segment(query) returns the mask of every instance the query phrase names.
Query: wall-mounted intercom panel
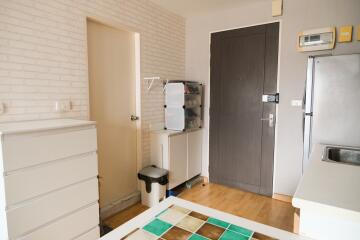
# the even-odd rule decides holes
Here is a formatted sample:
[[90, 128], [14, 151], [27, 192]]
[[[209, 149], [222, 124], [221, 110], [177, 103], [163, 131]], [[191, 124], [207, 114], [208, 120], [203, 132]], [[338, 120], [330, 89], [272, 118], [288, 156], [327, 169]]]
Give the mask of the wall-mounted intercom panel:
[[298, 51], [302, 52], [309, 51], [315, 51], [333, 49], [335, 45], [335, 33], [336, 35], [335, 27], [329, 27], [327, 28], [315, 29], [303, 31], [298, 34], [297, 47]]
[[274, 93], [276, 94], [263, 94], [262, 97], [262, 102], [273, 103], [279, 103], [279, 93]]

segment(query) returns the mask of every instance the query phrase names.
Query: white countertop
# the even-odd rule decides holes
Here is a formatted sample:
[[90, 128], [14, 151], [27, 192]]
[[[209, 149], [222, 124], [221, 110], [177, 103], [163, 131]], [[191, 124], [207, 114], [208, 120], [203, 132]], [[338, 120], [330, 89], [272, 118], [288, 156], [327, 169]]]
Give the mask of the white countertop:
[[360, 216], [360, 166], [356, 166], [330, 162], [322, 161], [322, 156], [325, 145], [316, 145], [314, 148], [310, 158], [310, 162], [299, 184], [293, 199], [293, 205], [298, 208], [307, 207], [323, 207], [340, 212], [345, 212], [359, 220]]
[[90, 121], [73, 119], [52, 119], [48, 120], [40, 120], [28, 121], [24, 121], [5, 123], [0, 124], [0, 134], [10, 134], [27, 132], [47, 130], [68, 127], [74, 127], [90, 125], [94, 125], [95, 123], [94, 121]]

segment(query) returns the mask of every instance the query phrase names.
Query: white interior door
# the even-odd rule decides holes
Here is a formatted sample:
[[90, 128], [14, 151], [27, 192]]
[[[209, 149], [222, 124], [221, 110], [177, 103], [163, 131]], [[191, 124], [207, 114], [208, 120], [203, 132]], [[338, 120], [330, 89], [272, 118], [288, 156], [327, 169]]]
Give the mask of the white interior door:
[[135, 34], [130, 32], [120, 30], [98, 23], [92, 21], [88, 21], [88, 51], [89, 65], [90, 99], [90, 119], [97, 121], [98, 137], [99, 171], [100, 177], [100, 207], [106, 206], [116, 201], [129, 195], [137, 190], [136, 165], [137, 165], [136, 152], [136, 122], [130, 119], [131, 115], [135, 115], [136, 108], [135, 69]]

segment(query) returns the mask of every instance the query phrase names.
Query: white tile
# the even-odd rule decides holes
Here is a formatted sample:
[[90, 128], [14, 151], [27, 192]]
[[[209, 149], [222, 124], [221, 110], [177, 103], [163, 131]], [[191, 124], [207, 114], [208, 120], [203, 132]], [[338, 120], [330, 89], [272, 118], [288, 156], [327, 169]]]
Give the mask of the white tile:
[[162, 220], [168, 223], [175, 225], [187, 215], [187, 214], [172, 209], [168, 209], [160, 215], [159, 214], [158, 219]]
[[175, 205], [171, 207], [171, 209], [181, 212], [185, 214], [187, 214], [191, 212], [191, 210], [178, 206]]

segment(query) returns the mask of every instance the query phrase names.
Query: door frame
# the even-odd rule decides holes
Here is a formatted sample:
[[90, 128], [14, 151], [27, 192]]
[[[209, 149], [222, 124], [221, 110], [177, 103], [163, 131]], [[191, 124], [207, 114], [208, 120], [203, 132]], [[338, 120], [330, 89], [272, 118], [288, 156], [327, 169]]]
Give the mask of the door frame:
[[[279, 23], [279, 34], [278, 51], [277, 82], [277, 92], [279, 92], [280, 72], [281, 41], [282, 31], [282, 19], [277, 19], [279, 20], [269, 21], [248, 25], [244, 25], [237, 27], [226, 28], [222, 29], [218, 29], [214, 31], [209, 32], [209, 53], [208, 57], [209, 69], [208, 81], [209, 85], [208, 90], [208, 94], [206, 98], [209, 105], [209, 110], [207, 114], [208, 130], [207, 139], [205, 139], [208, 148], [207, 151], [208, 156], [207, 156], [206, 176], [210, 177], [209, 173], [210, 159], [210, 126], [211, 128], [210, 121], [210, 108], [211, 104], [210, 99], [211, 101], [210, 92], [211, 86], [210, 82], [211, 72], [211, 68], [210, 64], [211, 58], [211, 35], [214, 33], [239, 29], [264, 25], [274, 23]], [[274, 143], [274, 153], [273, 157], [274, 161], [273, 174], [273, 196], [275, 193], [275, 186], [276, 170], [277, 156], [278, 134], [278, 130], [279, 108], [277, 103], [275, 107], [276, 117]], [[205, 123], [206, 125], [206, 120]]]
[[[87, 36], [87, 22], [92, 21], [121, 31], [125, 31], [133, 33], [135, 38], [135, 100], [136, 104], [135, 109], [135, 115], [139, 117], [139, 119], [136, 123], [136, 138], [137, 136], [136, 145], [136, 168], [138, 173], [142, 168], [142, 127], [141, 104], [141, 50], [140, 52], [141, 46], [141, 38], [140, 31], [137, 29], [129, 27], [115, 21], [97, 16], [95, 15], [87, 14], [85, 18], [85, 31]], [[86, 52], [86, 66], [89, 70], [88, 61], [88, 50]], [[138, 178], [137, 183], [138, 181], [137, 187], [140, 191], [140, 182]], [[88, 49], [87, 39], [86, 37], [86, 49]], [[89, 99], [89, 110], [90, 108], [90, 97]], [[89, 85], [89, 78], [87, 74], [88, 82]]]

